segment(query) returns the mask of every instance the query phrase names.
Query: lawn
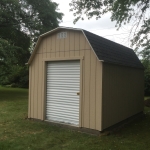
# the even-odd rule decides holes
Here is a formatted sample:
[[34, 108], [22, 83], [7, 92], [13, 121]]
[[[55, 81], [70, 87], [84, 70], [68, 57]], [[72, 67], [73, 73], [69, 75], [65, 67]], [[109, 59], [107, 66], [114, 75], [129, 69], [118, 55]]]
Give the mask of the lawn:
[[6, 88], [0, 87], [0, 150], [145, 150], [150, 149], [150, 108], [145, 108], [144, 112], [145, 114], [144, 118], [133, 122], [129, 124], [123, 128], [119, 131], [108, 136], [95, 136], [74, 131], [47, 124], [46, 122], [40, 122], [27, 119], [27, 108], [28, 90], [24, 89], [10, 88]]

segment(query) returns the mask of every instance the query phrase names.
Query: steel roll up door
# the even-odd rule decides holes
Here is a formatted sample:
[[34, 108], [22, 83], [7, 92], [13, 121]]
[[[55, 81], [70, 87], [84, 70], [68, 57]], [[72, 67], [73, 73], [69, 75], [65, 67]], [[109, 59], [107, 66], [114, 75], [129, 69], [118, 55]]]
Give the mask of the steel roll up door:
[[79, 124], [79, 94], [77, 94], [80, 90], [80, 61], [58, 61], [54, 62], [48, 62], [47, 67], [47, 94], [46, 113], [46, 119], [52, 121], [58, 122], [61, 123], [70, 124], [78, 126]]

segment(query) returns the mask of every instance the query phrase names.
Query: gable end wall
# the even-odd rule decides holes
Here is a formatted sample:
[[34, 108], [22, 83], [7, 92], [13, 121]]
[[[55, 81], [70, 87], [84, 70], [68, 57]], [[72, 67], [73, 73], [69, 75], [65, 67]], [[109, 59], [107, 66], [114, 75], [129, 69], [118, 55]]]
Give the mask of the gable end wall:
[[46, 96], [45, 98], [46, 92], [46, 69], [45, 60], [55, 60], [60, 59], [67, 60], [73, 58], [83, 57], [81, 75], [82, 73], [82, 92], [80, 100], [81, 102], [81, 127], [89, 128], [99, 130], [101, 130], [101, 119], [102, 113], [101, 115], [102, 85], [102, 63], [98, 61], [98, 60], [86, 39], [81, 31], [78, 31], [62, 29], [62, 30], [58, 32], [67, 32], [67, 38], [61, 39], [57, 39], [57, 32], [53, 33], [42, 39], [38, 47], [35, 55], [29, 67], [30, 72], [29, 75], [30, 80], [29, 85], [29, 103], [28, 118], [34, 118], [42, 120], [45, 120], [45, 108]]

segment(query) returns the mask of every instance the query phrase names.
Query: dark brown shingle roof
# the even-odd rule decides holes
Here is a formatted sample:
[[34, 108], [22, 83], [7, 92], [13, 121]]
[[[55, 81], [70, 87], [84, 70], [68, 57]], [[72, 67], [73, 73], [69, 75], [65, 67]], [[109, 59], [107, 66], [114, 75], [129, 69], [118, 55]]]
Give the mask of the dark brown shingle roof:
[[99, 59], [99, 60], [103, 60], [105, 62], [121, 65], [126, 66], [134, 67], [143, 69], [143, 66], [138, 58], [132, 49], [128, 48], [124, 46], [111, 41], [94, 34], [85, 30], [83, 30], [84, 33], [92, 47], [96, 54]]

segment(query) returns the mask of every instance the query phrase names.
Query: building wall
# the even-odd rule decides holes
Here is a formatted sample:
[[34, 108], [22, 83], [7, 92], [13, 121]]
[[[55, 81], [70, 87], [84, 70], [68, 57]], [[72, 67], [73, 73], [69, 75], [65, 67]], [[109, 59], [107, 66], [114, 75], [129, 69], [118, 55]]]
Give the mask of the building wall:
[[65, 30], [65, 29], [60, 32], [67, 32], [67, 38], [63, 39], [57, 39], [57, 32], [46, 37], [41, 40], [34, 57], [29, 67], [30, 72], [29, 75], [30, 80], [29, 85], [29, 105], [28, 118], [34, 118], [44, 120], [45, 118], [45, 104], [46, 100], [45, 98], [46, 90], [45, 85], [46, 77], [45, 60], [70, 59], [79, 57], [83, 57], [81, 74], [82, 76], [81, 88], [82, 93], [80, 94], [81, 112], [81, 119], [80, 123], [81, 127], [89, 128], [99, 130], [101, 130], [101, 119], [102, 113], [101, 115], [102, 108], [101, 110], [102, 96], [102, 64], [97, 58], [95, 54], [88, 43], [86, 39], [81, 31]]
[[143, 70], [134, 68], [108, 64], [107, 63], [103, 63], [103, 85], [102, 100], [103, 98], [102, 107], [102, 129], [104, 129], [121, 121], [125, 119], [138, 113], [143, 111], [144, 89], [144, 72]]

